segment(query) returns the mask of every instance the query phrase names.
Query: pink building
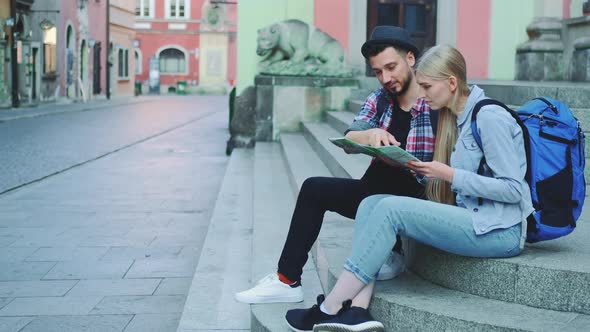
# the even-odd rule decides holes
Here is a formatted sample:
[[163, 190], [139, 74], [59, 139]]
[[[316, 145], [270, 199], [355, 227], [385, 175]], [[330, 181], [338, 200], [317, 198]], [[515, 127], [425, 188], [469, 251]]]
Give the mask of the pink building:
[[359, 51], [360, 46], [368, 37], [373, 27], [377, 25], [398, 25], [408, 29], [419, 46], [423, 48], [438, 44], [450, 44], [461, 50], [467, 60], [469, 79], [489, 79], [510, 80], [515, 78], [515, 56], [518, 45], [530, 40], [525, 29], [538, 17], [561, 20], [564, 28], [562, 36], [566, 53], [571, 51], [571, 42], [565, 34], [565, 30], [575, 30], [586, 24], [582, 18], [582, 0], [547, 0], [512, 2], [496, 0], [373, 0], [357, 1], [353, 0], [313, 0], [313, 23], [340, 41], [348, 52], [349, 63], [361, 69], [366, 64]]
[[88, 79], [92, 88], [88, 91], [92, 95], [105, 95], [106, 87], [106, 70], [107, 52], [106, 31], [107, 26], [106, 21], [106, 1], [88, 1], [88, 44], [89, 50]]
[[137, 79], [143, 82], [147, 90], [150, 68], [150, 58], [159, 65], [160, 92], [175, 91], [178, 81], [186, 82], [188, 91], [211, 87], [225, 87], [236, 80], [236, 35], [237, 9], [234, 4], [212, 4], [207, 0], [144, 0], [138, 2], [136, 10], [136, 44], [135, 54]]
[[133, 55], [136, 36], [134, 25], [135, 21], [134, 9], [140, 1], [132, 0], [110, 0], [110, 36], [109, 53], [108, 57], [109, 61], [110, 81], [109, 83], [111, 95], [126, 96], [130, 96], [134, 94], [135, 77], [135, 59]]

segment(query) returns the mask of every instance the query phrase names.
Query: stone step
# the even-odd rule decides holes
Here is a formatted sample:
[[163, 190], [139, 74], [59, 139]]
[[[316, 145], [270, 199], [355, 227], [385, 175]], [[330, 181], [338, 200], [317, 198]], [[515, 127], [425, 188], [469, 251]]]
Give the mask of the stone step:
[[322, 176], [326, 177], [333, 176], [301, 133], [285, 133], [281, 135], [281, 143], [290, 181], [294, 196], [296, 197], [303, 183], [308, 177], [317, 176]]
[[[373, 316], [384, 323], [387, 331], [553, 331], [557, 330], [574, 331], [586, 330], [590, 325], [590, 316], [583, 314], [535, 308], [524, 305], [486, 298], [442, 287], [429, 282], [410, 272], [405, 272], [394, 280], [378, 282], [370, 309]], [[331, 289], [343, 269], [342, 265], [350, 252], [354, 224], [333, 218], [325, 220], [315, 252], [318, 272], [324, 289]]]
[[407, 272], [391, 282], [378, 282], [370, 311], [376, 319], [383, 322], [387, 331], [566, 331], [587, 331], [590, 326], [590, 316], [587, 315], [534, 308], [523, 305], [488, 299], [451, 290], [424, 281]]
[[347, 105], [346, 111], [352, 112], [354, 115], [358, 114], [362, 107], [364, 103], [364, 99], [350, 99]]
[[347, 154], [340, 148], [330, 142], [328, 138], [340, 137], [344, 134], [339, 132], [326, 123], [317, 123], [303, 122], [303, 132], [305, 137], [319, 157], [334, 176], [348, 178], [360, 178], [364, 173], [371, 159], [369, 156], [358, 154]]
[[521, 255], [507, 259], [480, 259], [452, 255], [425, 245], [416, 244], [411, 269], [424, 279], [445, 287], [488, 298], [527, 305], [533, 307], [586, 314], [590, 314], [590, 245], [586, 242], [590, 235], [589, 220], [580, 220], [576, 231], [564, 238], [526, 246]]
[[587, 108], [590, 103], [590, 84], [586, 83], [562, 82], [543, 82], [521, 81], [506, 81], [484, 80], [471, 80], [469, 84], [476, 84], [484, 90], [488, 96], [502, 101], [508, 104], [521, 105], [532, 98], [540, 96], [545, 96], [563, 101], [571, 108]]
[[[290, 217], [293, 211], [295, 200], [289, 178], [285, 176], [288, 172], [280, 145], [276, 143], [264, 143], [258, 142], [255, 147], [253, 231], [252, 238], [252, 284], [269, 273], [276, 272], [277, 264], [290, 224]], [[294, 308], [304, 308], [315, 304], [316, 296], [323, 292], [314, 265], [311, 260], [305, 265], [302, 280], [304, 284], [304, 302], [289, 304], [261, 304], [251, 305], [252, 318], [251, 331], [284, 331], [288, 330], [284, 317], [287, 310]], [[296, 137], [292, 134], [280, 136], [283, 141], [288, 141], [287, 145], [295, 143], [307, 144], [302, 136]], [[291, 157], [292, 162], [301, 155]], [[297, 167], [291, 169], [301, 172]], [[298, 163], [292, 166], [300, 166], [302, 164]]]
[[343, 111], [333, 111], [331, 112], [326, 112], [326, 117], [325, 119], [328, 124], [338, 132], [340, 132], [343, 136], [345, 131], [349, 128], [355, 117], [354, 113]]
[[[413, 269], [426, 279], [445, 286], [466, 292], [496, 299], [550, 309], [588, 313], [590, 295], [586, 290], [590, 289], [590, 257], [589, 253], [590, 247], [583, 239], [590, 237], [590, 228], [587, 224], [590, 220], [590, 213], [585, 213], [581, 216], [579, 226], [573, 234], [562, 239], [527, 246], [523, 255], [510, 259], [475, 259], [447, 254], [425, 246], [416, 246], [420, 251]], [[526, 284], [525, 270], [540, 284], [537, 291], [533, 290], [534, 285]], [[349, 164], [342, 163], [340, 172], [346, 175], [354, 172]], [[570, 282], [561, 282], [565, 285], [555, 290], [552, 284], [561, 280], [565, 274]], [[326, 279], [325, 267], [317, 266], [322, 282]], [[333, 164], [338, 153], [343, 153], [338, 149], [333, 152], [337, 155], [326, 159]], [[357, 170], [366, 168], [368, 163], [354, 164]], [[348, 249], [337, 249], [336, 245], [331, 245], [332, 250], [348, 253]], [[326, 134], [329, 130], [325, 128], [313, 131]], [[529, 286], [516, 289], [516, 284], [525, 284]], [[551, 294], [553, 298], [541, 297], [542, 293]], [[335, 215], [334, 220], [341, 220], [346, 218]], [[317, 250], [321, 251], [323, 246], [320, 245]], [[553, 248], [552, 252], [546, 248]]]
[[237, 149], [232, 153], [212, 215], [207, 234], [189, 291], [177, 331], [182, 332], [201, 330], [237, 330], [250, 329], [250, 311], [247, 305], [236, 302], [234, 298], [235, 292], [248, 288], [251, 271], [252, 234], [253, 182], [252, 176], [254, 159], [253, 150]]

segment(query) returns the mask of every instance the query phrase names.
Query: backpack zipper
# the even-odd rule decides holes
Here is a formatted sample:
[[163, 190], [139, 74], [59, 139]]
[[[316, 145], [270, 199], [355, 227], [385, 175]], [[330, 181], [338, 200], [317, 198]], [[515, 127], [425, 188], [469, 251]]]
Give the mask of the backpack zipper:
[[584, 161], [583, 159], [584, 154], [583, 152], [583, 148], [582, 148], [585, 142], [585, 135], [581, 127], [580, 121], [576, 119], [577, 123], [578, 132], [579, 140], [578, 145], [579, 143], [579, 166], [582, 166]]
[[[540, 136], [547, 139], [558, 142], [566, 144], [577, 144], [579, 137], [574, 138], [572, 139], [568, 139], [548, 134], [542, 131], [542, 127], [545, 126], [545, 119], [543, 114], [539, 114], [533, 113], [534, 114], [526, 113], [520, 113], [519, 115], [529, 116], [523, 121], [523, 123], [527, 121], [532, 118], [536, 118], [539, 119]], [[567, 127], [571, 127], [571, 125], [565, 123], [559, 120], [549, 117], [547, 121], [551, 121], [555, 123], [548, 126], [552, 127], [556, 125], [554, 124], [557, 123]], [[580, 127], [579, 121], [576, 119], [578, 123], [578, 131]]]

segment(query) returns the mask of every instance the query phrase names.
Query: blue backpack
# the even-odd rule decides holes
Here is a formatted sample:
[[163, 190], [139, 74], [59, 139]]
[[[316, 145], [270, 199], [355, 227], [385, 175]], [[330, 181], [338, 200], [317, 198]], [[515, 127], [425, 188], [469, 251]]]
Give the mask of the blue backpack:
[[[471, 126], [475, 141], [483, 151], [481, 139], [477, 130], [476, 118], [477, 114], [482, 107], [488, 105], [498, 105], [507, 110], [522, 128], [527, 160], [526, 180], [530, 187], [533, 205], [535, 210], [527, 219], [527, 242], [531, 243], [553, 239], [564, 236], [572, 232], [576, 226], [576, 221], [581, 213], [585, 197], [586, 188], [584, 174], [585, 159], [584, 142], [584, 135], [579, 122], [573, 115], [567, 105], [560, 101], [544, 97], [532, 99], [515, 112], [501, 102], [487, 98], [477, 103], [472, 113]], [[478, 174], [482, 174], [485, 157], [480, 162]]]

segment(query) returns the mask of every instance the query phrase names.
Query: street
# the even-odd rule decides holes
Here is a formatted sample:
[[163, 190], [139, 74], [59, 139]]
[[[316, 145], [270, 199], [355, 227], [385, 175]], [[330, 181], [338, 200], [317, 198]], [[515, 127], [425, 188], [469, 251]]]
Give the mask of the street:
[[72, 112], [0, 122], [0, 327], [1, 331], [175, 331], [182, 311], [226, 166], [225, 143], [227, 136], [227, 96], [191, 96], [187, 97], [158, 97], [145, 102], [79, 112]]

